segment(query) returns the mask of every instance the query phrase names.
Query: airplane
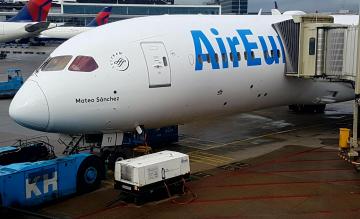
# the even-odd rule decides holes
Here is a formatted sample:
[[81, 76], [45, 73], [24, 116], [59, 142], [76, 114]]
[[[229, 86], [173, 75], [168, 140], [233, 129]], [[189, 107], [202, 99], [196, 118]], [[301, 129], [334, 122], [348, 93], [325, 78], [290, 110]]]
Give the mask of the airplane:
[[281, 13], [281, 11], [279, 9], [277, 1], [274, 1], [274, 7], [275, 8], [271, 9], [271, 14], [274, 15], [302, 15], [307, 14], [303, 11], [297, 10], [290, 11], [286, 11], [283, 13]]
[[83, 32], [87, 31], [94, 28], [95, 27], [108, 23], [109, 17], [111, 13], [112, 7], [104, 7], [97, 15], [88, 25], [84, 27], [66, 26], [62, 26], [50, 29], [43, 31], [39, 37], [40, 39], [42, 38], [63, 39], [68, 39]]
[[49, 11], [51, 7], [52, 0], [30, 0], [15, 16], [9, 19], [4, 22], [0, 22], [0, 43], [4, 43], [24, 38], [29, 38], [37, 35], [44, 30], [48, 29], [50, 27], [50, 23], [46, 21], [47, 16]]
[[[348, 25], [357, 25], [359, 21], [359, 16], [357, 15], [334, 15], [332, 14], [330, 15], [334, 17], [334, 23]], [[274, 15], [303, 15], [307, 14], [303, 11], [297, 10], [290, 11], [286, 11], [283, 13], [279, 10], [277, 1], [274, 1], [274, 7], [275, 8], [271, 9], [271, 14]], [[261, 15], [261, 12], [259, 12], [259, 15]], [[318, 13], [318, 11], [315, 12]]]
[[[300, 104], [321, 109], [328, 103], [347, 101], [354, 99], [354, 90], [352, 84], [344, 82], [333, 82], [323, 79], [306, 79], [285, 76], [285, 54], [283, 42], [272, 26], [275, 23], [291, 19], [293, 16], [211, 15], [163, 15], [129, 19], [111, 23], [80, 34], [70, 39], [55, 49], [48, 59], [33, 73], [18, 92], [10, 104], [9, 113], [11, 118], [24, 127], [46, 132], [74, 134], [90, 134], [123, 133], [129, 131], [141, 133], [143, 129], [164, 127], [169, 125], [182, 124], [201, 119], [225, 116], [273, 107], [296, 104]], [[265, 56], [272, 51], [272, 56]]]

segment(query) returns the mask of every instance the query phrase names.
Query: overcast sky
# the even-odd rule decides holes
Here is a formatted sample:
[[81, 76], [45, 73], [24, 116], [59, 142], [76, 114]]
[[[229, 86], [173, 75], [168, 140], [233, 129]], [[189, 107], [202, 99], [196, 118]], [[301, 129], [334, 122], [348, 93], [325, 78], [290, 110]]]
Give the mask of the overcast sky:
[[[309, 12], [314, 12], [317, 10], [321, 12], [330, 12], [337, 11], [341, 9], [348, 9], [354, 11], [358, 11], [360, 0], [277, 0], [279, 7], [280, 11], [291, 10], [303, 10]], [[273, 5], [274, 0], [249, 0], [249, 12], [253, 12], [258, 11], [261, 7], [265, 11], [270, 11], [274, 4]], [[177, 4], [190, 4], [195, 2], [198, 3], [206, 2], [206, 0], [175, 0]]]

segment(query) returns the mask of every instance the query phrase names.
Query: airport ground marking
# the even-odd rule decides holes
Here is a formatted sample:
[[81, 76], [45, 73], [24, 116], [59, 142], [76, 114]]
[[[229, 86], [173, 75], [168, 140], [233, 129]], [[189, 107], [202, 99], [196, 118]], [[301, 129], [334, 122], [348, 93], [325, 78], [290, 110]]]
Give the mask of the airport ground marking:
[[189, 153], [190, 159], [190, 160], [195, 162], [202, 163], [217, 167], [217, 166], [226, 164], [231, 162], [234, 160], [233, 158], [217, 155], [204, 152], [199, 150], [200, 151], [193, 151]]

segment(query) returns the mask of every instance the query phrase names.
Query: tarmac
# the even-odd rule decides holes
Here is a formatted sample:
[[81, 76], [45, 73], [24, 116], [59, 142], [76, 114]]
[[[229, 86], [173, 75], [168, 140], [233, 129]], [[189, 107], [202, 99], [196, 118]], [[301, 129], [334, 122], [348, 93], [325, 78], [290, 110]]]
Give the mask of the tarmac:
[[[328, 105], [325, 114], [296, 114], [288, 111], [288, 107], [279, 107], [222, 118], [193, 122], [179, 127], [180, 139], [178, 143], [155, 149], [156, 151], [167, 149], [183, 152], [190, 155], [192, 180], [186, 184], [185, 195], [178, 195], [159, 201], [148, 202], [141, 206], [124, 202], [120, 197], [119, 191], [113, 190], [113, 180], [111, 176], [103, 182], [101, 188], [91, 193], [71, 197], [34, 209], [29, 210], [45, 217], [66, 218], [230, 218], [356, 218], [360, 211], [360, 174], [349, 164], [338, 157], [338, 138], [339, 128], [346, 127], [350, 128], [352, 123], [352, 102]], [[0, 100], [0, 144], [5, 146], [17, 139], [46, 135], [55, 146], [59, 154], [63, 149], [56, 143], [57, 135], [38, 132], [21, 127], [10, 119], [7, 112], [11, 100]], [[10, 67], [21, 67], [26, 76], [36, 69], [47, 56], [21, 56], [0, 61], [0, 73]], [[6, 217], [20, 217], [19, 214], [6, 213]], [[21, 216], [25, 218], [38, 218], [34, 216]]]

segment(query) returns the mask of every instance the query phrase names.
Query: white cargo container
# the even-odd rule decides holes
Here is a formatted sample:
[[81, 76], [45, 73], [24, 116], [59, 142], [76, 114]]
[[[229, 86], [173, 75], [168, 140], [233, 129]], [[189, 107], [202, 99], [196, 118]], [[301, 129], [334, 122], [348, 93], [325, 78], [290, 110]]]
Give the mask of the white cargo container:
[[178, 152], [170, 151], [164, 151], [155, 153], [131, 159], [119, 161], [115, 163], [115, 188], [127, 191], [140, 191], [145, 189], [143, 188], [151, 188], [158, 185], [163, 186], [164, 182], [170, 182], [182, 181], [188, 179], [190, 175], [190, 169], [189, 156]]

